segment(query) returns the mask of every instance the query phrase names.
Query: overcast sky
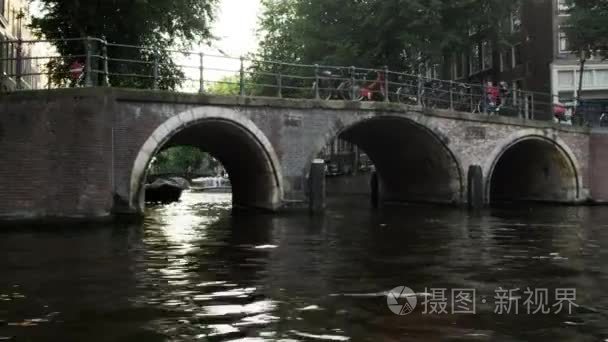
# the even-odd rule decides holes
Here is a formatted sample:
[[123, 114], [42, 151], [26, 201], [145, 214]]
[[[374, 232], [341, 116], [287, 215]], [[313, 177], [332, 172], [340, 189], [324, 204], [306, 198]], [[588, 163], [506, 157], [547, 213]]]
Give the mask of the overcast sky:
[[222, 0], [219, 10], [216, 23], [214, 25], [213, 34], [218, 37], [218, 41], [214, 45], [222, 49], [225, 53], [235, 56], [239, 56], [255, 50], [257, 46], [256, 33], [258, 15], [261, 8], [259, 0]]

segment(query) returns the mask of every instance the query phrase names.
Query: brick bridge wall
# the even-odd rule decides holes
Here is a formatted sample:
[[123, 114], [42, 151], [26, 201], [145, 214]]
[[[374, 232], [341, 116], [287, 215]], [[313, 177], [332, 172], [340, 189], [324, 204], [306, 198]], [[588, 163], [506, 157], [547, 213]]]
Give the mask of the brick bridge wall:
[[[9, 219], [59, 217], [102, 218], [116, 211], [138, 212], [141, 208], [141, 183], [144, 170], [152, 155], [166, 143], [208, 144], [235, 170], [242, 160], [257, 165], [248, 173], [267, 179], [262, 183], [250, 186], [241, 201], [276, 210], [288, 200], [305, 200], [305, 185], [310, 162], [337, 133], [369, 149], [376, 164], [386, 170], [387, 199], [406, 200], [427, 196], [430, 201], [461, 203], [466, 201], [466, 173], [470, 165], [481, 165], [490, 198], [490, 176], [499, 158], [516, 142], [529, 139], [552, 143], [568, 162], [556, 165], [558, 169], [571, 167], [573, 172], [544, 170], [546, 178], [570, 172], [575, 181], [572, 185], [554, 184], [562, 189], [568, 202], [608, 199], [608, 190], [600, 172], [592, 166], [606, 167], [604, 155], [608, 141], [602, 133], [592, 135], [587, 129], [559, 126], [551, 123], [441, 111], [431, 111], [396, 104], [304, 101], [260, 98], [216, 97], [158, 92], [95, 88], [13, 93], [0, 99], [0, 153], [3, 162], [0, 168], [0, 217]], [[538, 162], [554, 163], [555, 157], [540, 155], [518, 161], [527, 163], [522, 168], [530, 168]], [[407, 186], [411, 198], [399, 198], [398, 191], [390, 192]], [[420, 175], [430, 174], [442, 181], [426, 182]], [[253, 140], [246, 153], [240, 153], [239, 146]], [[230, 139], [213, 138], [219, 131]], [[509, 172], [515, 173], [519, 167], [509, 166]], [[529, 148], [545, 151], [531, 143]], [[256, 145], [264, 151], [256, 155]]]

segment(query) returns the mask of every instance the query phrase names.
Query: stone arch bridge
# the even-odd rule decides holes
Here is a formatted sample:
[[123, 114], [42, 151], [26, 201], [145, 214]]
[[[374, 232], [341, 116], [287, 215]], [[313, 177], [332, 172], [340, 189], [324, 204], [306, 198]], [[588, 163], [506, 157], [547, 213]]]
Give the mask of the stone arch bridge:
[[569, 203], [605, 202], [608, 198], [608, 182], [603, 178], [608, 170], [608, 134], [586, 128], [562, 126], [547, 122], [428, 109], [389, 103], [295, 100], [267, 98], [225, 97], [103, 88], [18, 92], [0, 98], [0, 194], [0, 217], [5, 219], [72, 218], [104, 218], [116, 213], [141, 213], [143, 209], [143, 184], [147, 168], [154, 155], [163, 149], [175, 145], [193, 145], [210, 153], [223, 163], [230, 175], [233, 186], [233, 202], [239, 206], [277, 210], [292, 202], [307, 202], [307, 179], [311, 163], [327, 143], [338, 136], [357, 145], [366, 152], [375, 164], [382, 182], [382, 200], [463, 204], [467, 202], [467, 172], [472, 165], [481, 167], [484, 202], [489, 203], [494, 200], [524, 200]]

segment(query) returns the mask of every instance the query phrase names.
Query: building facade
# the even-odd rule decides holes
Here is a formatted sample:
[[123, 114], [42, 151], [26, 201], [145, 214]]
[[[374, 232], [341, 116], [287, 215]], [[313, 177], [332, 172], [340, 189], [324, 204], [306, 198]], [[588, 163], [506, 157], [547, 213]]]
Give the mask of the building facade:
[[[608, 111], [608, 64], [601, 57], [591, 56], [586, 62], [584, 66], [581, 86], [581, 67], [579, 54], [571, 49], [568, 39], [564, 31], [569, 14], [567, 13], [568, 7], [565, 0], [555, 0], [555, 13], [553, 23], [553, 28], [555, 40], [554, 57], [550, 66], [551, 78], [551, 93], [562, 102], [572, 101], [580, 97], [581, 104], [590, 117], [595, 119], [604, 112]], [[578, 89], [582, 90], [580, 94]]]
[[[486, 38], [486, 33], [470, 30], [471, 45], [468, 51], [450, 56], [450, 62], [444, 72], [446, 77], [455, 80], [483, 83], [488, 80], [496, 82], [506, 81], [511, 89], [530, 92], [538, 103], [572, 103], [577, 98], [580, 79], [580, 56], [571, 50], [564, 28], [568, 18], [568, 6], [566, 0], [522, 0], [521, 4], [503, 23], [498, 23], [508, 34], [508, 38], [500, 42]], [[582, 86], [581, 101], [586, 103], [587, 109], [594, 107], [608, 107], [608, 64], [599, 58], [593, 58], [586, 62]]]
[[32, 35], [28, 27], [30, 20], [29, 4], [27, 0], [0, 0], [0, 91], [5, 91], [17, 88], [17, 75], [21, 73], [21, 87], [26, 89], [38, 87], [40, 77], [36, 73], [36, 68], [32, 60], [26, 57], [32, 55], [32, 48], [31, 44], [19, 44], [15, 41], [22, 40], [28, 40], [32, 39]]

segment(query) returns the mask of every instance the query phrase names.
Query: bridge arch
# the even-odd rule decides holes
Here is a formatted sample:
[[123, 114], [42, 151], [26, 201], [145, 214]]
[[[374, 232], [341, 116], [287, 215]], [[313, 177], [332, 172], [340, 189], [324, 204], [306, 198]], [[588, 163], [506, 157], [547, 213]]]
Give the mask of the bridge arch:
[[132, 167], [130, 183], [130, 206], [140, 211], [144, 209], [144, 185], [148, 167], [155, 155], [165, 148], [177, 145], [188, 145], [198, 147], [211, 154], [223, 164], [230, 176], [233, 187], [233, 206], [274, 210], [278, 210], [283, 197], [283, 178], [279, 160], [273, 147], [265, 135], [250, 119], [231, 109], [225, 108], [195, 108], [176, 115], [162, 123], [149, 137], [140, 149]]
[[484, 166], [486, 203], [490, 204], [502, 201], [526, 201], [556, 203], [577, 203], [581, 198], [582, 175], [580, 165], [573, 151], [553, 132], [535, 129], [530, 129], [517, 132], [504, 139], [494, 150]]
[[426, 124], [421, 114], [409, 113], [408, 115], [388, 114], [359, 116], [354, 120], [341, 121], [326, 134], [323, 141], [317, 146], [317, 152], [337, 137], [357, 146], [366, 153], [374, 164], [382, 182], [382, 200], [392, 202], [423, 202], [443, 204], [460, 204], [464, 198], [464, 181], [462, 168], [458, 159], [448, 146], [448, 140], [439, 132]]

